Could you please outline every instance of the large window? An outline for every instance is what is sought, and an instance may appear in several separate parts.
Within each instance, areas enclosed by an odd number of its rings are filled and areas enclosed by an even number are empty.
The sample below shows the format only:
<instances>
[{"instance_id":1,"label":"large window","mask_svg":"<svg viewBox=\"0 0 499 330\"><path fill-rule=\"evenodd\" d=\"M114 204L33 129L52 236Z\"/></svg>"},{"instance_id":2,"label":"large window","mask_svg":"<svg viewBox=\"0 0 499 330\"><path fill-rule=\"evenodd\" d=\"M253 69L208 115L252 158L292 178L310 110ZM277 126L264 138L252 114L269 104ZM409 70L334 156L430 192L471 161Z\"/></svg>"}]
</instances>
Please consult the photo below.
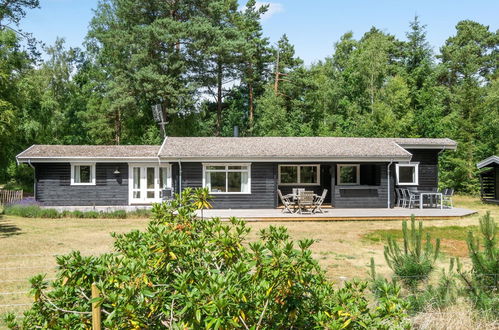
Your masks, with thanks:
<instances>
[{"instance_id":1,"label":"large window","mask_svg":"<svg viewBox=\"0 0 499 330\"><path fill-rule=\"evenodd\" d=\"M238 193L251 193L250 185L251 187L250 178L250 164L241 164L235 163L233 164L203 164L203 186L209 189L210 193L214 194L227 193L231 194Z\"/></svg>"},{"instance_id":2,"label":"large window","mask_svg":"<svg viewBox=\"0 0 499 330\"><path fill-rule=\"evenodd\" d=\"M80 163L71 163L71 185L95 185L95 164L84 163L78 164Z\"/></svg>"},{"instance_id":3,"label":"large window","mask_svg":"<svg viewBox=\"0 0 499 330\"><path fill-rule=\"evenodd\" d=\"M418 185L418 163L411 163L407 164L396 164L396 169L397 185Z\"/></svg>"},{"instance_id":4,"label":"large window","mask_svg":"<svg viewBox=\"0 0 499 330\"><path fill-rule=\"evenodd\" d=\"M337 184L340 185L359 185L360 183L360 165L358 164L338 164L337 167Z\"/></svg>"},{"instance_id":5,"label":"large window","mask_svg":"<svg viewBox=\"0 0 499 330\"><path fill-rule=\"evenodd\" d=\"M320 165L279 165L279 185L320 185L319 173Z\"/></svg>"}]
</instances>

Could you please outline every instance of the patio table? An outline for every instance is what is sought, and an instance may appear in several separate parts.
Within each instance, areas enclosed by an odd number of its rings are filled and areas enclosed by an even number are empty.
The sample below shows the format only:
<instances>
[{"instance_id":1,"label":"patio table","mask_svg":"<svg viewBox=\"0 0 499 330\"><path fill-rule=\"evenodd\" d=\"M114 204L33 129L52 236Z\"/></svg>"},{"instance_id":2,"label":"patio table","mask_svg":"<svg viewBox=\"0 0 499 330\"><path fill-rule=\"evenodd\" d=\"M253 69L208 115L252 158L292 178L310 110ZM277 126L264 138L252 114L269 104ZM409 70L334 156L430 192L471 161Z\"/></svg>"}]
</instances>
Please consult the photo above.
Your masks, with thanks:
<instances>
[{"instance_id":1,"label":"patio table","mask_svg":"<svg viewBox=\"0 0 499 330\"><path fill-rule=\"evenodd\" d=\"M442 193L431 191L419 191L415 192L411 192L411 193L415 193L419 195L419 204L420 209L423 209L423 203L424 197L425 195L431 198L431 201L435 196L440 202L440 209L443 209L442 194Z\"/></svg>"},{"instance_id":2,"label":"patio table","mask_svg":"<svg viewBox=\"0 0 499 330\"><path fill-rule=\"evenodd\" d=\"M295 210L295 212L297 212L298 204L298 199L299 195L297 194L290 193L283 196L289 199L293 202L293 207ZM314 194L314 195L314 199L318 197L320 196L316 194Z\"/></svg>"}]
</instances>

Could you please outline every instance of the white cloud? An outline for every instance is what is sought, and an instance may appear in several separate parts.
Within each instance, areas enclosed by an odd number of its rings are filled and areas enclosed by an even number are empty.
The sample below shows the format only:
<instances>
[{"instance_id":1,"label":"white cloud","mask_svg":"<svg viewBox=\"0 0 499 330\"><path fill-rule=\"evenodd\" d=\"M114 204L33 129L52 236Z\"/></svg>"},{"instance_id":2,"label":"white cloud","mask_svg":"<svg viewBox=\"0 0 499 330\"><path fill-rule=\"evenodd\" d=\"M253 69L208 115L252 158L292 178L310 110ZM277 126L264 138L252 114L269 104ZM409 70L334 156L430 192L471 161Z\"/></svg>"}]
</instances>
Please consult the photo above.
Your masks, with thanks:
<instances>
[{"instance_id":1,"label":"white cloud","mask_svg":"<svg viewBox=\"0 0 499 330\"><path fill-rule=\"evenodd\" d=\"M262 20L264 20L268 19L275 14L276 14L283 11L284 9L283 5L281 3L273 2L263 2L257 1L256 3L256 7L258 8L265 5L268 5L268 8L266 12L261 16Z\"/></svg>"}]
</instances>

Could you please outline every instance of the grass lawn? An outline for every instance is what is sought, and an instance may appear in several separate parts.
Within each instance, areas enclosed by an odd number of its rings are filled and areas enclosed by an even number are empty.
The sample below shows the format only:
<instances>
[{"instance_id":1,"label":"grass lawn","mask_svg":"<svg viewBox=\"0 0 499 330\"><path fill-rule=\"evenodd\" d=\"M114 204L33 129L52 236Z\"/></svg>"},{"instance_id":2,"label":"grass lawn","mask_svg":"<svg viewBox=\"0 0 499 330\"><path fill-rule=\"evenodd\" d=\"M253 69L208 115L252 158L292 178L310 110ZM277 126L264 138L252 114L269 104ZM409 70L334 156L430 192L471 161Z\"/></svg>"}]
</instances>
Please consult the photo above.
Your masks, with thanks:
<instances>
[{"instance_id":1,"label":"grass lawn","mask_svg":"<svg viewBox=\"0 0 499 330\"><path fill-rule=\"evenodd\" d=\"M0 312L16 309L12 307L1 307L4 304L19 304L31 302L26 293L29 288L28 278L39 273L46 273L49 279L55 275L55 260L54 255L67 253L73 250L79 250L85 255L98 254L112 250L113 241L109 232L127 232L134 229L145 229L148 223L147 219L34 219L4 216L0 220ZM365 278L370 257L374 257L379 273L389 275L389 270L384 263L383 252L384 237L388 234L400 235L401 221L340 221L336 222L291 222L287 223L249 222L248 226L253 229L247 240L257 240L259 230L272 225L286 226L294 239L311 238L317 241L312 247L314 255L332 280L336 280L341 276ZM464 239L468 230L476 228L479 216L488 210L499 222L499 206L482 204L477 198L456 196L455 201L456 206L478 210L479 214L457 220L445 220L425 221L425 228L429 230L433 238L438 237L442 239L443 249L446 254L466 256L466 246ZM448 262L448 258L444 258L440 261L443 267Z\"/></svg>"}]
</instances>

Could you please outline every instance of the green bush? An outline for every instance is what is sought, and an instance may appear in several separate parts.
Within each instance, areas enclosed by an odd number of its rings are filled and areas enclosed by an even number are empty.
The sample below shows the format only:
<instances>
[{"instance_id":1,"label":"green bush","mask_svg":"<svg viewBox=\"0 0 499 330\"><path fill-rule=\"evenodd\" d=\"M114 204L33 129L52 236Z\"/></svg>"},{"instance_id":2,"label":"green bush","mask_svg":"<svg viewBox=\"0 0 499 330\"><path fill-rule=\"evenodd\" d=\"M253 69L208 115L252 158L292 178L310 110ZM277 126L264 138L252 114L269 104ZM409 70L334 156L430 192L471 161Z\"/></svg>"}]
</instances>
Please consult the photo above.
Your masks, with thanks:
<instances>
[{"instance_id":1,"label":"green bush","mask_svg":"<svg viewBox=\"0 0 499 330\"><path fill-rule=\"evenodd\" d=\"M133 211L127 213L127 217L132 218L147 218L151 217L152 213L151 210L147 209L137 209Z\"/></svg>"},{"instance_id":2,"label":"green bush","mask_svg":"<svg viewBox=\"0 0 499 330\"><path fill-rule=\"evenodd\" d=\"M63 215L56 210L54 209L44 209L40 208L36 216L36 217L43 218L61 218L62 216Z\"/></svg>"},{"instance_id":3,"label":"green bush","mask_svg":"<svg viewBox=\"0 0 499 330\"><path fill-rule=\"evenodd\" d=\"M127 212L124 210L116 210L111 212L105 213L101 213L102 217L113 219L123 219L127 218Z\"/></svg>"},{"instance_id":4,"label":"green bush","mask_svg":"<svg viewBox=\"0 0 499 330\"><path fill-rule=\"evenodd\" d=\"M9 205L5 207L5 211L4 211L6 215L20 216L21 217L33 218L37 217L40 213L40 207L35 205L30 205L26 206L22 205Z\"/></svg>"},{"instance_id":5,"label":"green bush","mask_svg":"<svg viewBox=\"0 0 499 330\"><path fill-rule=\"evenodd\" d=\"M50 289L42 274L30 279L35 302L19 322L12 314L8 316L9 326L27 328L41 327L60 328L90 328L92 317L88 313L91 309L91 284L95 282L103 295L95 301L102 307L103 327L115 329L164 328L231 328L270 329L311 328L348 329L369 328L381 329L408 328L406 313L407 304L398 297L398 292L389 292L380 298L377 304L370 301L366 282L347 282L344 288L336 290L312 256L311 250L312 240L292 241L285 227L270 227L260 232L260 240L245 245L246 238L250 231L244 222L234 218L227 222L216 219L204 220L195 216L196 195L188 189L173 202L154 205L152 219L146 231L132 231L126 234L113 234L115 252L96 256L83 257L78 251L57 258L59 271ZM63 310L77 311L86 313L68 313Z\"/></svg>"},{"instance_id":6,"label":"green bush","mask_svg":"<svg viewBox=\"0 0 499 330\"><path fill-rule=\"evenodd\" d=\"M37 205L11 205L5 207L3 211L5 215L10 215L31 218L88 218L95 219L99 218L106 219L113 219L138 218L144 218L150 216L151 212L150 210L138 210L127 213L125 210L118 210L111 212L85 211L78 211L80 210L70 211L66 210L59 213L56 209L50 209L42 208Z\"/></svg>"},{"instance_id":7,"label":"green bush","mask_svg":"<svg viewBox=\"0 0 499 330\"><path fill-rule=\"evenodd\" d=\"M100 213L96 211L87 211L83 213L83 218L98 218L100 217Z\"/></svg>"},{"instance_id":8,"label":"green bush","mask_svg":"<svg viewBox=\"0 0 499 330\"><path fill-rule=\"evenodd\" d=\"M70 212L69 215L70 217L77 218L84 218L85 214L84 212L77 210Z\"/></svg>"}]
</instances>

